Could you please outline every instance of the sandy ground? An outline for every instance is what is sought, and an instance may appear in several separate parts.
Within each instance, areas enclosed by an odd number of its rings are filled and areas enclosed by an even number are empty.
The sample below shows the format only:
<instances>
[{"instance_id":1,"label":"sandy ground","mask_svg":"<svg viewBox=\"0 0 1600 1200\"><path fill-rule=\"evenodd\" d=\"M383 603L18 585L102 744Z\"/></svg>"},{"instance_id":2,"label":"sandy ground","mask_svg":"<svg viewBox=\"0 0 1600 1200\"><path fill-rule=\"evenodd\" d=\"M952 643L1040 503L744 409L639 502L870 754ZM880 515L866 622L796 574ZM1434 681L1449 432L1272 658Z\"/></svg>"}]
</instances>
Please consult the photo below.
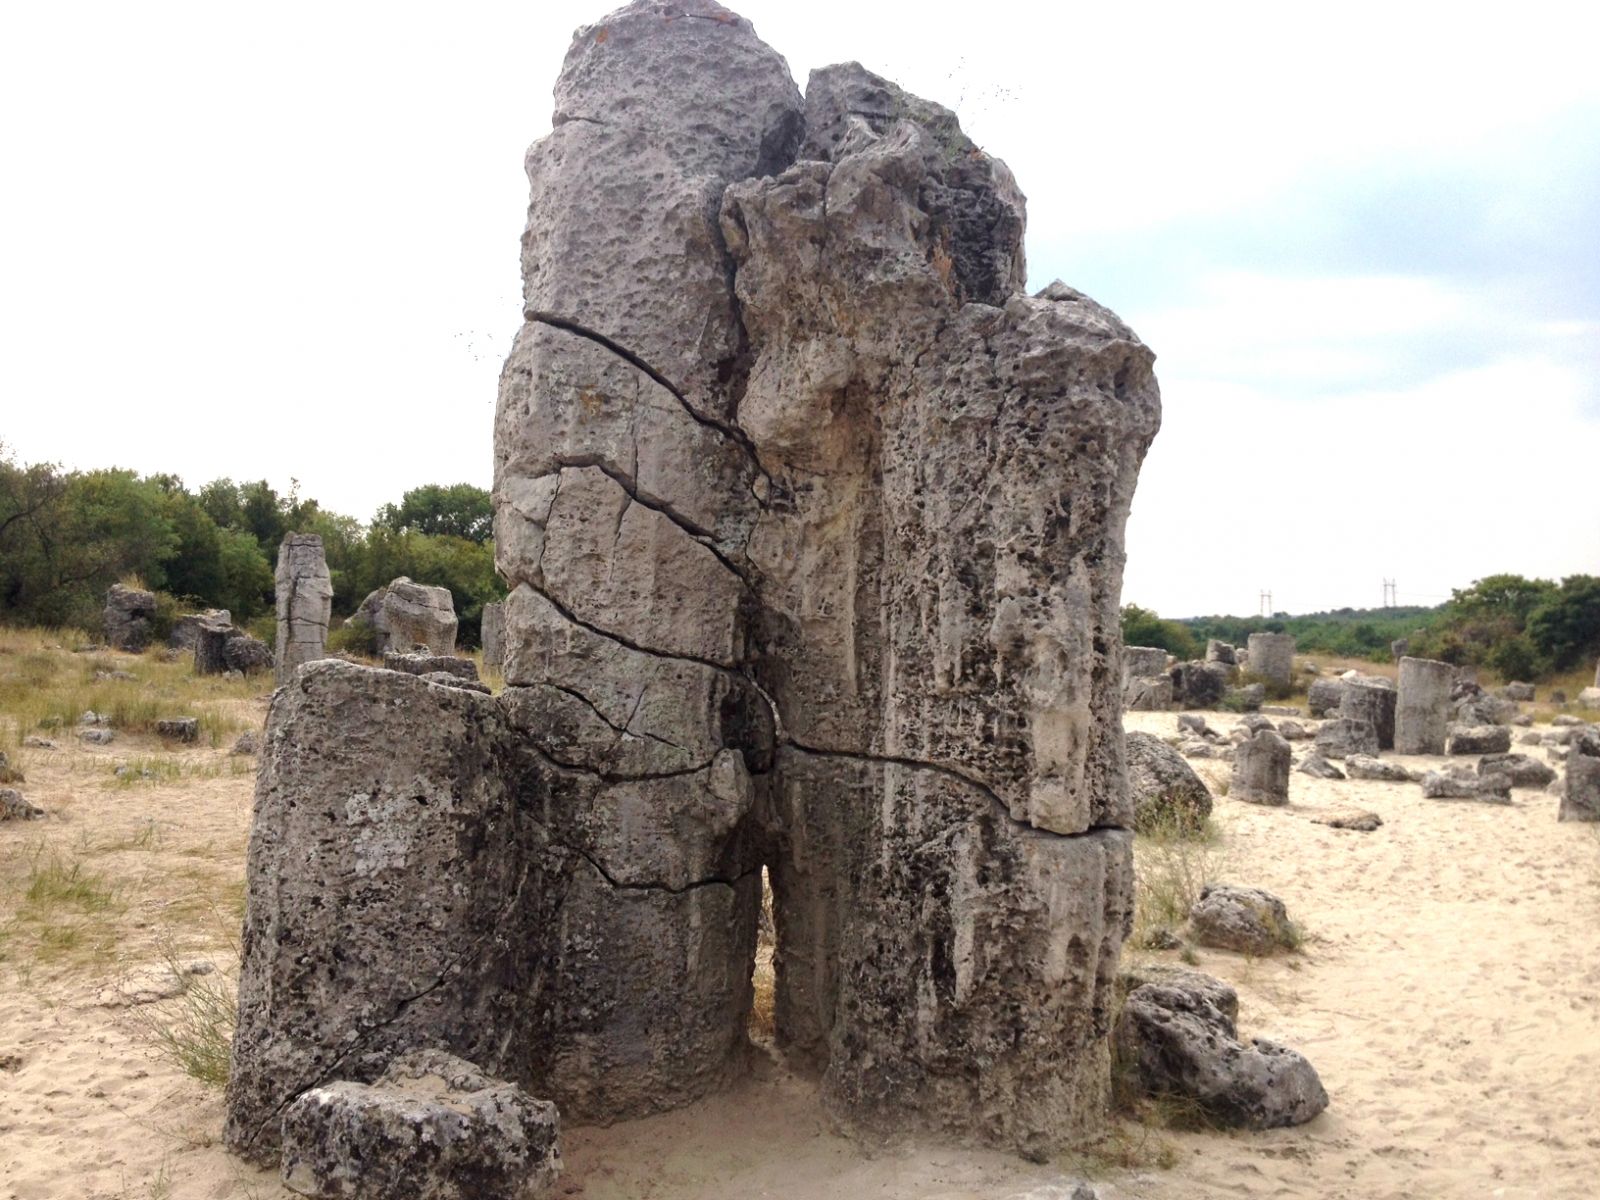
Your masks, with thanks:
<instances>
[{"instance_id":1,"label":"sandy ground","mask_svg":"<svg viewBox=\"0 0 1600 1200\"><path fill-rule=\"evenodd\" d=\"M1270 961L1200 950L1200 965L1240 988L1243 1031L1286 1041L1312 1058L1334 1100L1328 1112L1303 1128L1252 1135L1188 1134L1121 1126L1115 1166L1103 1159L1034 1165L1003 1155L906 1144L870 1155L831 1131L809 1084L760 1054L751 1080L736 1090L673 1115L563 1135L567 1170L555 1194L599 1200L876 1197L885 1200L1066 1200L1071 1179L1090 1175L1106 1200L1242 1196L1372 1199L1411 1197L1573 1198L1594 1196L1600 1151L1600 841L1596 827L1556 824L1554 796L1519 790L1511 807L1424 800L1415 784L1316 781L1295 773L1290 808L1268 811L1220 798L1217 879L1262 886L1282 896L1310 936L1302 954ZM139 1003L138 982L162 978L164 956L214 962L223 980L235 969L239 889L252 779L217 749L185 752L188 777L118 790L105 785L114 763L161 749L129 739L98 751L62 737L62 749L13 755L30 777L24 791L52 817L0 830L0 1200L285 1197L271 1175L245 1168L220 1150L221 1096L186 1076L153 1045L151 1031L182 1002ZM19 896L31 864L52 855L102 876L115 888L116 911L85 920L83 943L60 955L41 955ZM1386 822L1373 834L1336 831L1310 821L1319 811L1370 807ZM1172 733L1173 714L1130 714L1129 727ZM1216 783L1226 778L1225 765L1197 763Z\"/></svg>"}]
</instances>

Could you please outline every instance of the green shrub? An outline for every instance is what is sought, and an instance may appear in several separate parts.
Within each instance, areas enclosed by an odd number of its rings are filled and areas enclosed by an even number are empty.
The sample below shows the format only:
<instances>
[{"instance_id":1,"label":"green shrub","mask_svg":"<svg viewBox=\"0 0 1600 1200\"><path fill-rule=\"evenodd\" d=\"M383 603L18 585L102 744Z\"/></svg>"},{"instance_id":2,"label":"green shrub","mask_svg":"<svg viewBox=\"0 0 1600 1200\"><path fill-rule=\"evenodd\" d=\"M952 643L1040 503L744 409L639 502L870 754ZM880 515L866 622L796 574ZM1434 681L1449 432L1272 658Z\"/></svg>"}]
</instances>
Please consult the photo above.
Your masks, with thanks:
<instances>
[{"instance_id":1,"label":"green shrub","mask_svg":"<svg viewBox=\"0 0 1600 1200\"><path fill-rule=\"evenodd\" d=\"M344 653L371 658L377 657L376 631L367 621L348 620L330 631L326 648L332 653Z\"/></svg>"}]
</instances>

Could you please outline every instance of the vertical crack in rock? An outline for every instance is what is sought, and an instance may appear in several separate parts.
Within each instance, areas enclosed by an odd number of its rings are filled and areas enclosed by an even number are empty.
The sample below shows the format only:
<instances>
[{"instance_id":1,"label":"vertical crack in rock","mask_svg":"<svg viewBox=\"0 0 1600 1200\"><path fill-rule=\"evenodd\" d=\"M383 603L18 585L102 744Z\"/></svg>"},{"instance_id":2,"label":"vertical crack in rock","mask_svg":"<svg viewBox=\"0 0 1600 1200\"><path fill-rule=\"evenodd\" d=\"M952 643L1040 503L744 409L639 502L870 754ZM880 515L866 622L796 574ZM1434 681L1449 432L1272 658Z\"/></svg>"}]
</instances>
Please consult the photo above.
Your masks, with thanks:
<instances>
[{"instance_id":1,"label":"vertical crack in rock","mask_svg":"<svg viewBox=\"0 0 1600 1200\"><path fill-rule=\"evenodd\" d=\"M567 1122L612 1121L680 1106L723 1086L743 1069L763 866L775 893L776 1037L845 1127L870 1135L936 1131L1037 1156L1094 1136L1107 1104L1113 977L1132 909L1131 834L1121 726L1123 526L1160 411L1152 354L1116 315L1060 282L1024 295L1024 199L1008 169L965 137L954 115L851 63L813 72L802 99L782 58L713 0L638 0L577 33L555 88L555 128L530 148L522 324L501 375L495 426L495 561L511 590L500 611L505 690L495 698L331 661L307 665L273 700L251 844L240 1027L229 1094L229 1145L261 1155L244 1136L284 1102L284 1080L375 1075L393 1052L432 1042L557 1102ZM349 1033L448 964L453 973L354 1050Z\"/></svg>"}]
</instances>

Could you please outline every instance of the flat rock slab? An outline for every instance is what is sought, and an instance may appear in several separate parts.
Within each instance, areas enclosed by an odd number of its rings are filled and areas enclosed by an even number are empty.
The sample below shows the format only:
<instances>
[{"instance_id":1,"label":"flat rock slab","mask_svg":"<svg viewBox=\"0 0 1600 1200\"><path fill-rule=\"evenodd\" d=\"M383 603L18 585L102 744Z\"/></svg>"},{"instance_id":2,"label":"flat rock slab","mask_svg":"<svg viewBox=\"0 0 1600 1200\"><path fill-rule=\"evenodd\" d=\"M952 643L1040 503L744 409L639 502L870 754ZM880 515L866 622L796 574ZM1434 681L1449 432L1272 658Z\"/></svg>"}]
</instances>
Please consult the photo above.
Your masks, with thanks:
<instances>
[{"instance_id":1,"label":"flat rock slab","mask_svg":"<svg viewBox=\"0 0 1600 1200\"><path fill-rule=\"evenodd\" d=\"M1363 832L1372 832L1383 825L1382 818L1376 813L1369 811L1344 812L1315 817L1312 821L1332 828Z\"/></svg>"},{"instance_id":2,"label":"flat rock slab","mask_svg":"<svg viewBox=\"0 0 1600 1200\"><path fill-rule=\"evenodd\" d=\"M401 1055L373 1085L340 1081L304 1092L283 1115L282 1181L292 1192L325 1200L529 1200L544 1195L560 1174L557 1108L444 1052L429 1050Z\"/></svg>"}]
</instances>

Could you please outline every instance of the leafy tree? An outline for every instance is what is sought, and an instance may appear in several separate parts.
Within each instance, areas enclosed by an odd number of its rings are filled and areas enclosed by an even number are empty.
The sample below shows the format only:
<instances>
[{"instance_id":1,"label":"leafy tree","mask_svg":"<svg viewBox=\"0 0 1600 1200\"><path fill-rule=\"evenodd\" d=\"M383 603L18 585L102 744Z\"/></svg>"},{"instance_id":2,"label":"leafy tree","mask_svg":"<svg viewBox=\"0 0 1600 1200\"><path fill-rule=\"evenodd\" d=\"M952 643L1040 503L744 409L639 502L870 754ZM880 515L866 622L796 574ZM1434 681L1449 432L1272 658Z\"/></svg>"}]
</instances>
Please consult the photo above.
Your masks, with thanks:
<instances>
[{"instance_id":1,"label":"leafy tree","mask_svg":"<svg viewBox=\"0 0 1600 1200\"><path fill-rule=\"evenodd\" d=\"M1512 623L1520 631L1532 610L1556 593L1556 585L1546 580L1531 580L1517 574L1497 574L1474 581L1467 589L1453 589L1450 605L1461 616L1471 619L1501 619Z\"/></svg>"},{"instance_id":2,"label":"leafy tree","mask_svg":"<svg viewBox=\"0 0 1600 1200\"><path fill-rule=\"evenodd\" d=\"M1585 660L1591 661L1600 656L1600 577L1577 575L1564 578L1559 588L1529 614L1526 624L1527 638L1559 670L1566 670Z\"/></svg>"},{"instance_id":3,"label":"leafy tree","mask_svg":"<svg viewBox=\"0 0 1600 1200\"><path fill-rule=\"evenodd\" d=\"M386 505L379 510L374 523L391 531L451 536L483 544L492 536L493 513L490 493L484 489L463 483L449 486L429 485L406 491L399 506Z\"/></svg>"},{"instance_id":4,"label":"leafy tree","mask_svg":"<svg viewBox=\"0 0 1600 1200\"><path fill-rule=\"evenodd\" d=\"M1181 623L1162 619L1153 611L1130 604L1123 607L1121 621L1124 644L1129 645L1164 648L1182 660L1192 660L1200 657L1201 647L1192 632Z\"/></svg>"}]
</instances>

